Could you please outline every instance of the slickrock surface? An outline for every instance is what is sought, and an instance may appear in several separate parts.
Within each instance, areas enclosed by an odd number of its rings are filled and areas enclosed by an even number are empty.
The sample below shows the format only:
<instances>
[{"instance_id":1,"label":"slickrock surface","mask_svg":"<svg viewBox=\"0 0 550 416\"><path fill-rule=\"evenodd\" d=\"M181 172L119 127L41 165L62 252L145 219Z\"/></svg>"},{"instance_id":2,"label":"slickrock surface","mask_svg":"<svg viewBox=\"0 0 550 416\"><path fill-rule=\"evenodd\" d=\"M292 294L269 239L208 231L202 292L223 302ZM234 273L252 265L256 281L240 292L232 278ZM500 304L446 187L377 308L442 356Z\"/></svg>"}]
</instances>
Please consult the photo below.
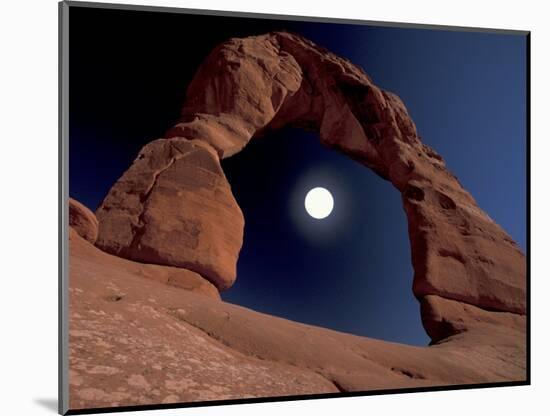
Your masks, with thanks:
<instances>
[{"instance_id":1,"label":"slickrock surface","mask_svg":"<svg viewBox=\"0 0 550 416\"><path fill-rule=\"evenodd\" d=\"M132 275L162 283L173 288L183 289L218 300L220 299L219 293L215 286L195 272L182 268L178 268L133 262L122 258L104 253L91 246L73 243L80 240L78 233L71 227L69 231L69 236L71 244L70 259L71 272L72 272L73 262L78 262L82 270L90 268L95 273L102 273L105 277L112 273L119 273ZM105 285L101 283L101 276L99 276L95 283L103 289ZM115 299L120 295L114 292L108 295ZM72 273L70 276L70 288L73 288ZM95 254L99 252L103 255L99 257ZM89 258L86 258L86 254L89 254ZM101 263L95 264L96 260ZM142 279L135 283L138 284Z\"/></svg>"},{"instance_id":2,"label":"slickrock surface","mask_svg":"<svg viewBox=\"0 0 550 416\"><path fill-rule=\"evenodd\" d=\"M213 322L218 313L224 314L217 292L208 282L190 279L180 286L190 290L171 287L161 283L167 275L177 276L177 269L141 264L115 257L97 249L71 229L70 238L70 320L69 326L70 370L70 409L146 404L299 394L338 391L332 383L313 371L300 369L288 364L265 361L229 348L180 318L191 308L198 307L197 312L211 314ZM158 273L169 268L165 275Z\"/></svg>"},{"instance_id":3,"label":"slickrock surface","mask_svg":"<svg viewBox=\"0 0 550 416\"><path fill-rule=\"evenodd\" d=\"M100 223L99 234L96 245L104 251L137 261L185 268L199 273L221 289L231 286L236 276L236 260L242 244L244 221L243 215L232 194L215 152L208 144L198 140L191 141L182 139L158 139L144 147L132 165L110 191L96 213Z\"/></svg>"},{"instance_id":4,"label":"slickrock surface","mask_svg":"<svg viewBox=\"0 0 550 416\"><path fill-rule=\"evenodd\" d=\"M81 203L73 198L69 198L69 225L81 236L93 244L96 241L98 233L98 221L94 213Z\"/></svg>"},{"instance_id":5,"label":"slickrock surface","mask_svg":"<svg viewBox=\"0 0 550 416\"><path fill-rule=\"evenodd\" d=\"M163 268L159 266L144 265L115 257L97 249L73 231L70 240L70 405L71 409L147 404L326 393L418 386L433 386L453 384L525 380L525 318L506 313L489 312L457 302L444 300L446 309L459 312L465 306L467 313L463 328L456 328L456 334L430 347L413 347L356 336L298 323L259 313L190 291L171 287L143 276L142 267Z\"/></svg>"}]
</instances>

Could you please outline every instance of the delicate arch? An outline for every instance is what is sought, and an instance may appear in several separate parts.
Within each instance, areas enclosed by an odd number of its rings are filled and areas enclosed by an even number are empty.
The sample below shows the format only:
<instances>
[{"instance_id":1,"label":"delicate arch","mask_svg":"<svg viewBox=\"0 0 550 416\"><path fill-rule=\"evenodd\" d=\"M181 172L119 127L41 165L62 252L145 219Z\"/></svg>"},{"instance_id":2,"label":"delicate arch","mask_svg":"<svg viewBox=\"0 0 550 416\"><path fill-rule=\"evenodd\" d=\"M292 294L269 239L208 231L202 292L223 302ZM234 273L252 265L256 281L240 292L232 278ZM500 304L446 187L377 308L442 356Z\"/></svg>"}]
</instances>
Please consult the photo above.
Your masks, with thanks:
<instances>
[{"instance_id":1,"label":"delicate arch","mask_svg":"<svg viewBox=\"0 0 550 416\"><path fill-rule=\"evenodd\" d=\"M219 160L237 153L255 136L286 125L296 126L317 132L324 144L341 151L389 181L400 191L407 217L414 271L413 292L421 302L423 323L430 337L436 341L464 329L464 319L457 311L457 303L467 312L469 307L524 314L526 306L525 285L526 268L524 255L506 232L481 210L434 150L422 143L404 105L398 97L377 87L361 68L297 35L276 32L260 36L230 40L215 48L200 68L188 89L180 120L163 138L146 145L132 166L113 187L98 210L99 232L96 244L104 250L134 260L185 267L198 272L222 289L229 287L236 277L235 265L242 242L244 220L219 164Z\"/></svg>"}]
</instances>

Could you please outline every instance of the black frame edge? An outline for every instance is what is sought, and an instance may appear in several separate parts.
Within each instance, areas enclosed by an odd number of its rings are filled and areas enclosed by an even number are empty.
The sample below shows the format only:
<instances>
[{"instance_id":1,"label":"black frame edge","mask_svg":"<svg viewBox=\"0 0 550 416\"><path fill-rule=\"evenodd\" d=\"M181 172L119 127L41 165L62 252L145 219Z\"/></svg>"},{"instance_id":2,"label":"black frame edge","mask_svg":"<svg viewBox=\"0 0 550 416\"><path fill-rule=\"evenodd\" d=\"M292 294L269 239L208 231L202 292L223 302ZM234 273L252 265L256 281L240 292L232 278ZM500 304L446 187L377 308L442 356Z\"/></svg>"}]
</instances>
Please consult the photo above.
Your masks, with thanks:
<instances>
[{"instance_id":1,"label":"black frame edge","mask_svg":"<svg viewBox=\"0 0 550 416\"><path fill-rule=\"evenodd\" d=\"M155 6L128 4L85 2L66 0L65 3L72 7L113 9L117 10L140 11L191 14L211 16L239 17L246 18L300 21L345 24L367 25L385 27L406 28L471 32L477 32L498 34L521 35L529 34L529 30L517 30L494 28L488 28L461 26L455 26L431 24L364 20L347 18L338 18L319 16L287 15L281 14L273 14L253 12L246 12L223 10L180 8L181 7Z\"/></svg>"},{"instance_id":2,"label":"black frame edge","mask_svg":"<svg viewBox=\"0 0 550 416\"><path fill-rule=\"evenodd\" d=\"M515 381L507 382L442 386L405 388L376 390L361 392L331 393L306 395L271 397L250 398L191 402L128 406L69 410L66 415L78 415L98 413L115 413L133 411L161 410L191 408L246 404L263 403L316 400L323 399L337 399L355 397L366 397L376 395L403 394L425 392L433 392L467 390L485 388L526 386L531 384L527 381Z\"/></svg>"},{"instance_id":3,"label":"black frame edge","mask_svg":"<svg viewBox=\"0 0 550 416\"><path fill-rule=\"evenodd\" d=\"M58 329L58 414L65 415L69 410L69 388L68 373L69 369L68 346L69 337L68 330L68 314L69 310L68 293L68 155L68 110L69 102L68 97L69 75L68 71L69 13L69 5L67 1L58 2L58 220L59 224L58 229Z\"/></svg>"},{"instance_id":4,"label":"black frame edge","mask_svg":"<svg viewBox=\"0 0 550 416\"><path fill-rule=\"evenodd\" d=\"M527 383L531 385L531 32L526 32L526 80L526 87L526 153L526 376Z\"/></svg>"}]
</instances>

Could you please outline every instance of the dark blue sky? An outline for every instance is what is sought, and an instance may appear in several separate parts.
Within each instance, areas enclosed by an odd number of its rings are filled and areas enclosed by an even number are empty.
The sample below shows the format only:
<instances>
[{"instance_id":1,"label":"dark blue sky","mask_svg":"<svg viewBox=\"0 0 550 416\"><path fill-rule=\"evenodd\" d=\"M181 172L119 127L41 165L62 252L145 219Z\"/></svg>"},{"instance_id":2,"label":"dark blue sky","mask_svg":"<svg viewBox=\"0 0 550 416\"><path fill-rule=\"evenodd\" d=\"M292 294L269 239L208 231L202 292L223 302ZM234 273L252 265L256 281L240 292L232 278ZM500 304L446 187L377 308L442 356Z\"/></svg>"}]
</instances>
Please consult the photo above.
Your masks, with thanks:
<instances>
[{"instance_id":1,"label":"dark blue sky","mask_svg":"<svg viewBox=\"0 0 550 416\"><path fill-rule=\"evenodd\" d=\"M215 45L231 37L259 34L274 30L292 30L363 67L376 84L402 97L424 141L437 150L482 208L525 249L526 237L526 115L525 110L526 40L524 36L293 22L72 8L71 12L70 55L70 194L94 210L143 145L162 134L176 121L185 90L199 64ZM244 244L238 264L238 277L235 286L222 295L225 300L291 319L376 338L422 345L429 341L420 323L419 306L411 291L413 275L405 216L398 193L391 185L357 163L320 145L315 135L287 128L251 143L244 151L222 163L246 219ZM302 206L306 191L315 186L328 187L335 197L335 211L324 221L309 218Z\"/></svg>"}]
</instances>

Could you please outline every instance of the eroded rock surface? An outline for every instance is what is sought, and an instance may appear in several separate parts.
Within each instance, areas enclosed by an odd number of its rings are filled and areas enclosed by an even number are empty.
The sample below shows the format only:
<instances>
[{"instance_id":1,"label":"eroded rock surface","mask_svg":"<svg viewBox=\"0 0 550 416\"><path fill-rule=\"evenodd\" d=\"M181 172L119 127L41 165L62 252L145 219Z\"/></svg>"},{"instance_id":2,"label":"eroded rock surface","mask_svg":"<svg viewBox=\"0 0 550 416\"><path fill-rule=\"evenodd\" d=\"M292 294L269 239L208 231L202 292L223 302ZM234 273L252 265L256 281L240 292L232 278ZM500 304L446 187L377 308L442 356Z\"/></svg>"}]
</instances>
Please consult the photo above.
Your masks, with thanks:
<instances>
[{"instance_id":1,"label":"eroded rock surface","mask_svg":"<svg viewBox=\"0 0 550 416\"><path fill-rule=\"evenodd\" d=\"M70 240L70 288L69 359L70 409L74 409L135 405L345 392L406 387L434 386L526 380L525 317L509 313L490 312L454 301L429 297L434 322L442 318L440 312L456 317L452 335L429 347L416 347L381 341L302 324L256 312L187 290L176 289L152 278L144 278L143 270L149 268L155 276L162 266L146 265L119 258L99 250L73 231Z\"/></svg>"},{"instance_id":2,"label":"eroded rock surface","mask_svg":"<svg viewBox=\"0 0 550 416\"><path fill-rule=\"evenodd\" d=\"M81 203L73 198L69 198L69 225L81 236L93 244L96 241L98 233L98 221L94 213Z\"/></svg>"},{"instance_id":3,"label":"eroded rock surface","mask_svg":"<svg viewBox=\"0 0 550 416\"><path fill-rule=\"evenodd\" d=\"M105 251L122 257L142 262L185 268L197 272L221 289L231 286L236 276L236 260L242 244L244 221L243 215L232 194L216 153L209 144L199 140L187 140L180 137L169 140L163 139L156 140L144 147L132 165L112 188L96 213L100 223L96 245Z\"/></svg>"},{"instance_id":4,"label":"eroded rock surface","mask_svg":"<svg viewBox=\"0 0 550 416\"><path fill-rule=\"evenodd\" d=\"M221 298L216 287L200 275L192 271L186 269L134 262L129 260L105 253L101 257L96 255L97 249L81 243L79 238L79 234L71 227L69 231L69 236L71 245L70 258L70 263L78 257L80 270L92 270L98 274L96 284L101 285L100 279L102 275L105 277L112 273L116 273L127 274L155 281L177 289L183 289L218 300ZM124 296L124 293L106 290L105 297L115 301ZM139 285L142 280L140 279L133 284ZM95 262L100 260L101 264L95 264ZM70 283L72 289L72 279Z\"/></svg>"},{"instance_id":5,"label":"eroded rock surface","mask_svg":"<svg viewBox=\"0 0 550 416\"><path fill-rule=\"evenodd\" d=\"M74 409L259 397L338 391L334 384L313 371L299 368L288 364L267 361L233 350L180 318L195 302L214 316L224 311L215 304L221 304L216 289L206 281L188 280L182 284L188 291L164 285L165 276L179 273L179 269L137 263L110 255L94 247L73 231L70 240L70 287L69 364L70 408ZM199 299L208 300L204 306Z\"/></svg>"}]
</instances>

